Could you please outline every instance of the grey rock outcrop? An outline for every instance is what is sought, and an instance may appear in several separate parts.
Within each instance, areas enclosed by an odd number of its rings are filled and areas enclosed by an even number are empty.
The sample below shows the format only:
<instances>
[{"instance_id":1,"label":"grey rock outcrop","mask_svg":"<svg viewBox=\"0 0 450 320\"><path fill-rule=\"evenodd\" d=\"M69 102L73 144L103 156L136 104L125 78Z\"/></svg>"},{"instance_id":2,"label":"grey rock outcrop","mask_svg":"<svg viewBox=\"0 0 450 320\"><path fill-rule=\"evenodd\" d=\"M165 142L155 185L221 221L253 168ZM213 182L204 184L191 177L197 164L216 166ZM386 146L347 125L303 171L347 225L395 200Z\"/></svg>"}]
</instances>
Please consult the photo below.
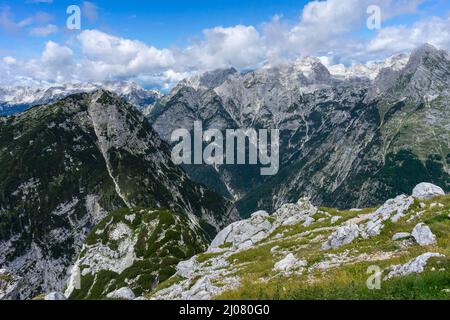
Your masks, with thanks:
<instances>
[{"instance_id":1,"label":"grey rock outcrop","mask_svg":"<svg viewBox=\"0 0 450 320\"><path fill-rule=\"evenodd\" d=\"M436 242L436 237L432 232L430 228L425 224L423 223L418 223L414 228L412 232L412 235L417 243L422 246L431 245L435 244Z\"/></svg>"},{"instance_id":2,"label":"grey rock outcrop","mask_svg":"<svg viewBox=\"0 0 450 320\"><path fill-rule=\"evenodd\" d=\"M346 244L348 244L352 242L360 236L361 232L359 226L356 224L351 224L349 225L345 225L337 229L323 245L322 248L323 250L334 249Z\"/></svg>"},{"instance_id":3,"label":"grey rock outcrop","mask_svg":"<svg viewBox=\"0 0 450 320\"><path fill-rule=\"evenodd\" d=\"M395 241L408 238L411 237L411 234L407 232L401 232L394 234L394 236L392 238L393 241Z\"/></svg>"},{"instance_id":4,"label":"grey rock outcrop","mask_svg":"<svg viewBox=\"0 0 450 320\"><path fill-rule=\"evenodd\" d=\"M367 238L372 236L379 235L384 227L384 222L388 220L394 223L404 216L408 210L414 202L413 197L402 195L392 199L388 200L370 216L370 220L365 227L364 237Z\"/></svg>"},{"instance_id":5,"label":"grey rock outcrop","mask_svg":"<svg viewBox=\"0 0 450 320\"><path fill-rule=\"evenodd\" d=\"M63 293L59 292L52 292L46 295L45 294L44 300L67 300L66 296Z\"/></svg>"},{"instance_id":6,"label":"grey rock outcrop","mask_svg":"<svg viewBox=\"0 0 450 320\"><path fill-rule=\"evenodd\" d=\"M135 295L132 290L126 287L123 287L119 289L112 292L107 295L108 298L114 299L129 300L133 300L135 299Z\"/></svg>"},{"instance_id":7,"label":"grey rock outcrop","mask_svg":"<svg viewBox=\"0 0 450 320\"><path fill-rule=\"evenodd\" d=\"M367 223L355 224L347 224L340 227L334 232L322 246L323 251L332 248L337 248L343 245L348 244L360 237L365 239L379 235L388 220L394 223L406 215L409 209L414 202L414 198L410 196L402 195L395 198L387 200L385 203L374 212L368 215Z\"/></svg>"},{"instance_id":8,"label":"grey rock outcrop","mask_svg":"<svg viewBox=\"0 0 450 320\"><path fill-rule=\"evenodd\" d=\"M233 223L220 232L211 243L210 249L214 249L228 243L239 248L245 248L249 247L266 236L268 232L272 229L272 225L267 218L269 217L268 213L264 211L260 211L253 213L250 219L240 221Z\"/></svg>"},{"instance_id":9,"label":"grey rock outcrop","mask_svg":"<svg viewBox=\"0 0 450 320\"><path fill-rule=\"evenodd\" d=\"M301 198L295 203L284 205L271 216L265 211L258 211L252 214L249 219L238 221L228 226L217 234L207 251L212 251L219 250L221 246L230 245L235 248L242 249L249 247L268 236L274 229L280 226L288 226L303 222L305 227L310 225L316 220L312 217L317 213L318 209L306 198Z\"/></svg>"},{"instance_id":10,"label":"grey rock outcrop","mask_svg":"<svg viewBox=\"0 0 450 320\"><path fill-rule=\"evenodd\" d=\"M280 271L288 274L294 271L296 271L301 272L306 265L307 265L307 261L298 259L291 253L290 253L283 259L277 262L274 266L274 270L276 271Z\"/></svg>"},{"instance_id":11,"label":"grey rock outcrop","mask_svg":"<svg viewBox=\"0 0 450 320\"><path fill-rule=\"evenodd\" d=\"M384 279L389 279L400 276L405 276L414 273L419 273L423 272L427 264L429 259L433 257L446 257L442 254L436 253L426 253L419 256L405 264L401 265L395 265L391 267L391 271L389 273Z\"/></svg>"}]
</instances>

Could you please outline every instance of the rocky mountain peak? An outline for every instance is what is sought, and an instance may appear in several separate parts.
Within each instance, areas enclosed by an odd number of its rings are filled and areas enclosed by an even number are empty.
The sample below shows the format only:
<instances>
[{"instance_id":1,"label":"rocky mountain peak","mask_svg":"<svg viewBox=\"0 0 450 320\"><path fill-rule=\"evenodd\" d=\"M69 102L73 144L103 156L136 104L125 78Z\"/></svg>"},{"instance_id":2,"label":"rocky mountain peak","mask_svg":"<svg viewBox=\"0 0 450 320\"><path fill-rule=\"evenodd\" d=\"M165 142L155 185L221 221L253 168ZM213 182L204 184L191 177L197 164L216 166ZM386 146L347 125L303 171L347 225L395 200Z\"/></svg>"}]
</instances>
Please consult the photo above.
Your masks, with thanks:
<instances>
[{"instance_id":1,"label":"rocky mountain peak","mask_svg":"<svg viewBox=\"0 0 450 320\"><path fill-rule=\"evenodd\" d=\"M319 59L315 57L311 57L307 56L307 57L300 58L295 61L293 65L294 69L295 70L302 73L305 77L314 82L324 82L330 79L331 75L328 69L323 65Z\"/></svg>"},{"instance_id":2,"label":"rocky mountain peak","mask_svg":"<svg viewBox=\"0 0 450 320\"><path fill-rule=\"evenodd\" d=\"M230 77L233 75L238 74L238 72L235 68L231 67L229 68L219 69L198 74L192 77L183 80L180 84L192 87L196 89L196 90L201 89L211 89L219 86L223 83Z\"/></svg>"},{"instance_id":3,"label":"rocky mountain peak","mask_svg":"<svg viewBox=\"0 0 450 320\"><path fill-rule=\"evenodd\" d=\"M415 49L412 53L408 62L405 68L405 72L414 72L419 66L423 65L426 59L436 59L445 58L445 51L438 50L437 48L429 44L425 44Z\"/></svg>"}]
</instances>

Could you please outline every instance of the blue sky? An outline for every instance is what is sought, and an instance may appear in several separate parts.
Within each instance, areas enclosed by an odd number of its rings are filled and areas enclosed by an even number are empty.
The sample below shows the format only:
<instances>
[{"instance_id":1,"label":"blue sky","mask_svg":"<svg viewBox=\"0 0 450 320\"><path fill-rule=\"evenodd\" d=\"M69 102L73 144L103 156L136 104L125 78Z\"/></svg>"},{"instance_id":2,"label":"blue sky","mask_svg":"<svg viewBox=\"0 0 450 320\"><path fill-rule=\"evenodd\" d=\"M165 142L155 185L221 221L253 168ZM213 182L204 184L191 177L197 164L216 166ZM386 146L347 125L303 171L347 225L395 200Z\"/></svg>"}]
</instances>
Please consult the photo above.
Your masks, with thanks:
<instances>
[{"instance_id":1,"label":"blue sky","mask_svg":"<svg viewBox=\"0 0 450 320\"><path fill-rule=\"evenodd\" d=\"M282 14L286 19L296 20L300 14L301 8L309 1L279 0L202 0L189 1L173 0L157 1L129 0L125 1L113 0L90 1L97 7L98 17L95 21L81 20L84 28L97 28L121 36L140 40L158 47L169 47L173 45L184 46L192 39L201 36L202 30L218 26L231 26L240 24L249 25L258 25L269 20L276 14ZM50 3L31 3L25 0L0 1L0 8L10 7L14 19L20 21L40 11L48 13L53 16L52 23L63 26L67 18L66 10L69 4L75 4L81 7L84 1L60 0L54 0ZM4 30L0 30L1 37L0 44L2 50L15 51L18 46L32 48L32 50L25 50L21 54L29 55L38 52L43 46L42 39L36 39L25 34L8 32ZM68 36L64 34L55 34L47 38L58 41Z\"/></svg>"},{"instance_id":2,"label":"blue sky","mask_svg":"<svg viewBox=\"0 0 450 320\"><path fill-rule=\"evenodd\" d=\"M448 48L450 2L446 0L325 0L318 1L268 0L208 0L184 1L176 0L156 1L130 0L124 1L102 0L83 1L65 0L22 0L8 1L0 0L0 60L0 70L6 68L10 77L26 77L44 81L132 79L150 85L166 85L194 72L233 65L241 69L255 67L259 64L306 55L324 56L333 63L349 64L380 59L399 52L409 51L422 42L429 42L439 47ZM82 9L82 30L70 31L65 27L67 6L76 4ZM366 26L367 13L366 8L372 4L379 5L382 16L382 30L369 30ZM38 68L47 62L55 77ZM109 50L105 55L102 47L108 46ZM110 55L117 54L117 64ZM144 63L147 58L151 66Z\"/></svg>"}]
</instances>

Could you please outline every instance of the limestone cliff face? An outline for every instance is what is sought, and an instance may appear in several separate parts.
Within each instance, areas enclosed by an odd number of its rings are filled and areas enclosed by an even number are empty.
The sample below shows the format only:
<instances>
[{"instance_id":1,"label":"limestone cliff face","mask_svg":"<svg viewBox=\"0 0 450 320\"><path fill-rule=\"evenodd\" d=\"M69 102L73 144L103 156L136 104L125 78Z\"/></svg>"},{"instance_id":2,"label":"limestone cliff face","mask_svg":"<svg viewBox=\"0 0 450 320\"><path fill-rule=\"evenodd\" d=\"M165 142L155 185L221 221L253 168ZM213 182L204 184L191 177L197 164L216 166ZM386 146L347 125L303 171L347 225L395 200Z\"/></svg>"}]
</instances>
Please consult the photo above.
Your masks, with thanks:
<instances>
[{"instance_id":1,"label":"limestone cliff face","mask_svg":"<svg viewBox=\"0 0 450 320\"><path fill-rule=\"evenodd\" d=\"M203 232L194 225L184 216L165 210L135 209L119 209L109 215L92 230L71 270L71 274L65 294L69 299L99 299L106 298L116 291L126 287L136 296L150 292L161 282L166 280L175 273L175 267L177 263L205 250L207 246L207 242Z\"/></svg>"}]
</instances>

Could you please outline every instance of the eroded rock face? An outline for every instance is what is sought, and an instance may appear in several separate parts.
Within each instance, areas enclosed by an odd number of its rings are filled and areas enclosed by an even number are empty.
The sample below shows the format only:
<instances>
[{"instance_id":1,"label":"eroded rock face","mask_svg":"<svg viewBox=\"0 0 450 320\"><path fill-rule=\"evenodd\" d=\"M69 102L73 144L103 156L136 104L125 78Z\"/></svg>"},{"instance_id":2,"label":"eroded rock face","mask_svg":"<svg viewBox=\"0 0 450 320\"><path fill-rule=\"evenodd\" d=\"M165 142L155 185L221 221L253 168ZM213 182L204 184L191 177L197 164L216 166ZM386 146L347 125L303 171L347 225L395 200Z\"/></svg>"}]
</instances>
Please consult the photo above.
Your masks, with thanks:
<instances>
[{"instance_id":1,"label":"eroded rock face","mask_svg":"<svg viewBox=\"0 0 450 320\"><path fill-rule=\"evenodd\" d=\"M433 198L439 196L445 195L445 193L442 188L433 184L429 183L419 183L413 190L413 194L412 192L413 197L420 199L428 199Z\"/></svg>"},{"instance_id":2,"label":"eroded rock face","mask_svg":"<svg viewBox=\"0 0 450 320\"><path fill-rule=\"evenodd\" d=\"M202 232L185 217L167 210L133 209L121 209L112 213L99 223L89 236L83 249L74 265L65 294L72 299L102 299L112 294L121 299L118 295L126 291L122 288L127 288L137 295L141 295L151 290L174 273L174 268L178 262L189 258L197 253L202 252L206 249L206 241ZM98 280L99 274L108 279L108 286ZM185 271L194 270L193 266L187 266Z\"/></svg>"},{"instance_id":3,"label":"eroded rock face","mask_svg":"<svg viewBox=\"0 0 450 320\"><path fill-rule=\"evenodd\" d=\"M430 228L425 224L424 223L420 223L415 226L415 227L412 232L412 235L418 244L423 246L432 245L436 243L436 237L432 232Z\"/></svg>"},{"instance_id":4,"label":"eroded rock face","mask_svg":"<svg viewBox=\"0 0 450 320\"><path fill-rule=\"evenodd\" d=\"M405 276L414 273L419 273L423 272L427 264L429 259L433 257L446 257L442 254L436 253L426 253L419 256L405 264L401 265L395 265L391 267L391 271L389 273L384 279L389 279L395 277L401 276Z\"/></svg>"},{"instance_id":5,"label":"eroded rock face","mask_svg":"<svg viewBox=\"0 0 450 320\"><path fill-rule=\"evenodd\" d=\"M5 269L0 269L0 300L15 300L20 298L19 295L20 287L22 283L21 278L16 275Z\"/></svg>"}]
</instances>

